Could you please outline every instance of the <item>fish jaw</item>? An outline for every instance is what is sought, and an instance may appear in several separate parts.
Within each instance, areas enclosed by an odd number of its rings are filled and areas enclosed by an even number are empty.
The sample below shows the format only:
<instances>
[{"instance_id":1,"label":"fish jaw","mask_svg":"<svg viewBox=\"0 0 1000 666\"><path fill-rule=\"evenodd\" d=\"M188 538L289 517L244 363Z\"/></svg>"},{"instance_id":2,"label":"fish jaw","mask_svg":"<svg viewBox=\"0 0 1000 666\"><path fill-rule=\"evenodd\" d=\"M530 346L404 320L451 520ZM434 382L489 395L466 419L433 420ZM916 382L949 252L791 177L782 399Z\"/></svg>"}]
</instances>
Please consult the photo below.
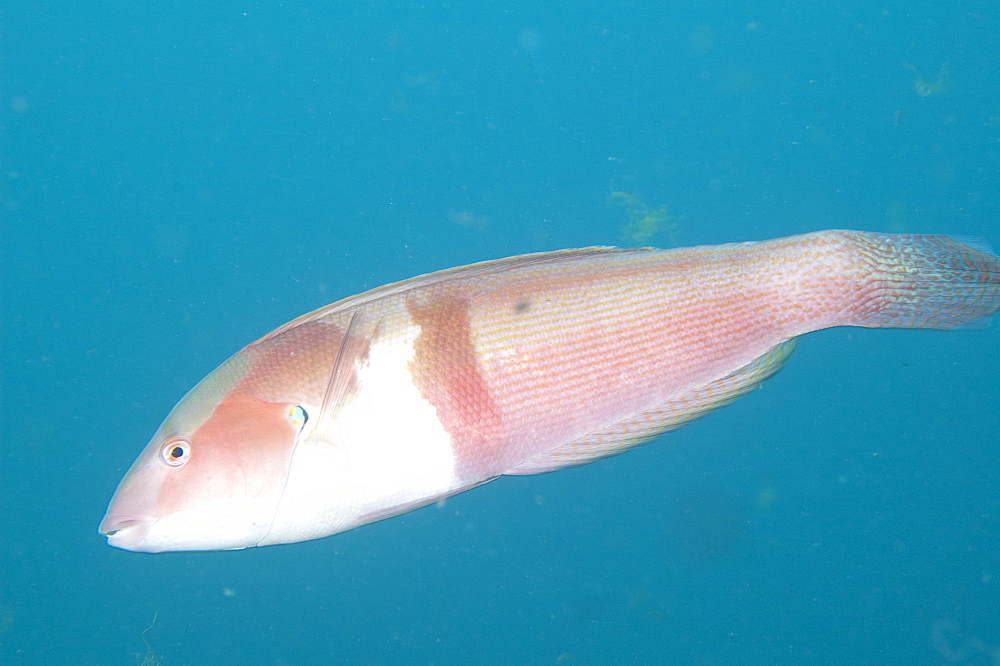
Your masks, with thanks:
<instances>
[{"instance_id":1,"label":"fish jaw","mask_svg":"<svg viewBox=\"0 0 1000 666\"><path fill-rule=\"evenodd\" d=\"M253 546L265 536L269 528L275 500L261 504L260 499L225 491L209 496L204 495L196 502L188 502L178 505L172 500L174 479L158 470L159 462L146 455L151 448L158 456L160 438L156 438L125 476L114 496L99 527L99 533L106 536L108 545L130 551L154 553L174 551L229 550Z\"/></svg>"},{"instance_id":2,"label":"fish jaw","mask_svg":"<svg viewBox=\"0 0 1000 666\"><path fill-rule=\"evenodd\" d=\"M248 530L244 523L237 529L229 529L212 521L204 521L200 530L196 526L203 512L180 512L163 518L137 517L119 514L107 513L99 528L100 533L106 536L108 545L128 551L154 553L180 551L219 550L236 550L253 546L268 533L269 523L265 522L258 525L256 530ZM204 511L217 514L223 512L233 515L231 510L209 508Z\"/></svg>"}]
</instances>

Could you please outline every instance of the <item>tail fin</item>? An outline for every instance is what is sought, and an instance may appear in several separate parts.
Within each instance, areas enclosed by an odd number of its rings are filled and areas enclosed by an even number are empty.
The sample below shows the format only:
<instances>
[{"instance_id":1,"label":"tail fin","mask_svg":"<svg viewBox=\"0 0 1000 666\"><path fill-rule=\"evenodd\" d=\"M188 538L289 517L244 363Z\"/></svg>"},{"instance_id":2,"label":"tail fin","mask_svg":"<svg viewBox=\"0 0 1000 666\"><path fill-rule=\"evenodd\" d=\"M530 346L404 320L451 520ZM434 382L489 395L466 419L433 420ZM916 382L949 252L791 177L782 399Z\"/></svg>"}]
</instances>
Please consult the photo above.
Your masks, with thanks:
<instances>
[{"instance_id":1,"label":"tail fin","mask_svg":"<svg viewBox=\"0 0 1000 666\"><path fill-rule=\"evenodd\" d=\"M904 235L859 233L854 236L856 255L867 267L866 276L859 288L860 292L851 313L852 324L860 326L947 329L983 328L987 326L993 313L1000 307L1000 259L983 239L940 235Z\"/></svg>"}]
</instances>

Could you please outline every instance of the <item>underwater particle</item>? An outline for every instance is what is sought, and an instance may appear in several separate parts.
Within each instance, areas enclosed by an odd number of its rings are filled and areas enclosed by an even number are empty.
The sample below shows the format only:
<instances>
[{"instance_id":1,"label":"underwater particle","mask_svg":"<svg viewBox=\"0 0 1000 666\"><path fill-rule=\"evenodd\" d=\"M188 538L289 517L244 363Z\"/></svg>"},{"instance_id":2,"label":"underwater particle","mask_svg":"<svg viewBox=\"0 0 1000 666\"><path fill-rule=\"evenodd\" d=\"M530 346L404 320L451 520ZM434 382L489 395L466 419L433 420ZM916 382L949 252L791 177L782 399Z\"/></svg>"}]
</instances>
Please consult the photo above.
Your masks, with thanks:
<instances>
[{"instance_id":1,"label":"underwater particle","mask_svg":"<svg viewBox=\"0 0 1000 666\"><path fill-rule=\"evenodd\" d=\"M160 666L161 662L155 653L149 641L146 637L146 633L150 631L154 626L156 622L158 614L158 609L154 614L151 624L141 632L141 637L146 646L147 650L144 656L142 654L142 660L139 662L141 666Z\"/></svg>"},{"instance_id":2,"label":"underwater particle","mask_svg":"<svg viewBox=\"0 0 1000 666\"><path fill-rule=\"evenodd\" d=\"M428 90L432 92L439 90L441 86L441 81L437 71L429 71L416 75L407 77L407 84L410 88L414 88Z\"/></svg>"},{"instance_id":3,"label":"underwater particle","mask_svg":"<svg viewBox=\"0 0 1000 666\"><path fill-rule=\"evenodd\" d=\"M934 649L949 663L986 663L987 657L990 663L996 664L1000 655L1000 646L989 644L977 635L973 635L956 622L946 618L940 618L932 623L929 640Z\"/></svg>"},{"instance_id":4,"label":"underwater particle","mask_svg":"<svg viewBox=\"0 0 1000 666\"><path fill-rule=\"evenodd\" d=\"M886 209L887 223L887 230L891 233L905 233L907 230L906 215L906 204L902 201L894 200L888 202Z\"/></svg>"},{"instance_id":5,"label":"underwater particle","mask_svg":"<svg viewBox=\"0 0 1000 666\"><path fill-rule=\"evenodd\" d=\"M688 41L689 48L692 53L699 55L706 53L714 47L717 40L714 31L709 26L696 26L689 36Z\"/></svg>"},{"instance_id":6,"label":"underwater particle","mask_svg":"<svg viewBox=\"0 0 1000 666\"><path fill-rule=\"evenodd\" d=\"M489 224L489 216L479 215L469 210L461 210L459 211L447 211L447 218L453 223L460 226L482 230L486 228Z\"/></svg>"},{"instance_id":7,"label":"underwater particle","mask_svg":"<svg viewBox=\"0 0 1000 666\"><path fill-rule=\"evenodd\" d=\"M14 622L14 613L12 608L10 607L0 605L0 636L1 636L9 632L11 626Z\"/></svg>"},{"instance_id":8,"label":"underwater particle","mask_svg":"<svg viewBox=\"0 0 1000 666\"><path fill-rule=\"evenodd\" d=\"M405 114L411 111L411 105L407 96L403 93L398 93L390 100L390 107L394 113Z\"/></svg>"},{"instance_id":9,"label":"underwater particle","mask_svg":"<svg viewBox=\"0 0 1000 666\"><path fill-rule=\"evenodd\" d=\"M661 233L675 235L680 229L676 216L671 215L668 208L664 206L654 208L646 205L638 196L630 192L622 191L612 191L609 196L609 201L624 207L628 215L628 220L623 229L623 233L628 240L639 244L645 244Z\"/></svg>"},{"instance_id":10,"label":"underwater particle","mask_svg":"<svg viewBox=\"0 0 1000 666\"><path fill-rule=\"evenodd\" d=\"M658 604L653 594L647 586L643 585L630 591L628 595L627 606L631 611L641 613L642 617L659 624L666 624L669 620L669 613Z\"/></svg>"},{"instance_id":11,"label":"underwater particle","mask_svg":"<svg viewBox=\"0 0 1000 666\"><path fill-rule=\"evenodd\" d=\"M234 588L226 587L222 590L223 596L231 598L237 596L237 593Z\"/></svg>"},{"instance_id":12,"label":"underwater particle","mask_svg":"<svg viewBox=\"0 0 1000 666\"><path fill-rule=\"evenodd\" d=\"M903 65L915 73L914 86L915 92L921 97L927 97L941 93L947 88L950 73L947 68L947 63L942 63L936 80L932 82L922 76L915 66L908 64Z\"/></svg>"},{"instance_id":13,"label":"underwater particle","mask_svg":"<svg viewBox=\"0 0 1000 666\"><path fill-rule=\"evenodd\" d=\"M544 43L544 39L539 31L531 27L520 32L517 37L517 43L520 48L532 56L536 55L541 49Z\"/></svg>"},{"instance_id":14,"label":"underwater particle","mask_svg":"<svg viewBox=\"0 0 1000 666\"><path fill-rule=\"evenodd\" d=\"M757 508L762 511L769 510L773 505L776 497L776 493L773 486L768 485L760 490L757 495L756 502Z\"/></svg>"},{"instance_id":15,"label":"underwater particle","mask_svg":"<svg viewBox=\"0 0 1000 666\"><path fill-rule=\"evenodd\" d=\"M651 600L653 596L649 589L644 585L630 591L628 595L628 606L632 608L641 607Z\"/></svg>"},{"instance_id":16,"label":"underwater particle","mask_svg":"<svg viewBox=\"0 0 1000 666\"><path fill-rule=\"evenodd\" d=\"M728 490L711 487L695 487L678 496L673 505L667 508L668 535L679 553L692 563L709 563L725 561L741 551L750 519L739 494Z\"/></svg>"}]
</instances>

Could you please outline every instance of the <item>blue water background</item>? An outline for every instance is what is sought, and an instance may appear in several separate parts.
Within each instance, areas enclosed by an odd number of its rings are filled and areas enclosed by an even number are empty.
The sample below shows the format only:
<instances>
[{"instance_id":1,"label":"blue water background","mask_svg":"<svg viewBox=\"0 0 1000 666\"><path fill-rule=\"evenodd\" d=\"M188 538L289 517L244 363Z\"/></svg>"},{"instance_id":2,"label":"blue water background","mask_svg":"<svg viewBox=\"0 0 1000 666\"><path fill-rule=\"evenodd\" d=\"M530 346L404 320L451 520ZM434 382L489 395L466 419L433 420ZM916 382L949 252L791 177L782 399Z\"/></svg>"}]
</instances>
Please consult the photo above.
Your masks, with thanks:
<instances>
[{"instance_id":1,"label":"blue water background","mask_svg":"<svg viewBox=\"0 0 1000 666\"><path fill-rule=\"evenodd\" d=\"M34 663L774 664L988 664L1000 643L1000 409L1000 327L969 332L832 330L806 336L784 371L738 403L627 455L551 475L507 478L428 508L320 541L237 552L149 555L110 549L95 530L118 480L170 408L191 386L237 349L295 316L344 296L427 271L526 252L597 244L636 245L622 191L665 223L646 244L673 246L752 240L833 227L978 235L1000 246L1000 10L994 2L692 3L643 2L403 3L75 3L34 0L0 6L0 196L2 272L0 441L0 662Z\"/></svg>"}]
</instances>

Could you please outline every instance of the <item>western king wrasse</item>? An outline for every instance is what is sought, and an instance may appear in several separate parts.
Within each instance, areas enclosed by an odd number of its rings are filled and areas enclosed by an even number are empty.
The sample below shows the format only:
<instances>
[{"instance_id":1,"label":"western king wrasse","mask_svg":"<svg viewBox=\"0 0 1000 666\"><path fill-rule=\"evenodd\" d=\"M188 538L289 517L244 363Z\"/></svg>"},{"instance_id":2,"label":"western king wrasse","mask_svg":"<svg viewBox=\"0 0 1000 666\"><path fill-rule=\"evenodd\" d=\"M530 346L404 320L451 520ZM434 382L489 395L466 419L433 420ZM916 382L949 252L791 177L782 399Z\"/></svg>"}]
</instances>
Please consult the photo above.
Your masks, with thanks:
<instances>
[{"instance_id":1,"label":"western king wrasse","mask_svg":"<svg viewBox=\"0 0 1000 666\"><path fill-rule=\"evenodd\" d=\"M585 463L625 451L737 399L780 368L800 334L835 326L955 329L983 326L1000 305L1000 261L983 242L937 235L892 235L850 231L824 231L774 240L670 250L589 248L513 257L424 275L348 298L298 318L238 352L196 386L177 404L123 479L99 528L112 546L139 551L231 549L315 539L408 511L507 474L533 474Z\"/></svg>"}]
</instances>

